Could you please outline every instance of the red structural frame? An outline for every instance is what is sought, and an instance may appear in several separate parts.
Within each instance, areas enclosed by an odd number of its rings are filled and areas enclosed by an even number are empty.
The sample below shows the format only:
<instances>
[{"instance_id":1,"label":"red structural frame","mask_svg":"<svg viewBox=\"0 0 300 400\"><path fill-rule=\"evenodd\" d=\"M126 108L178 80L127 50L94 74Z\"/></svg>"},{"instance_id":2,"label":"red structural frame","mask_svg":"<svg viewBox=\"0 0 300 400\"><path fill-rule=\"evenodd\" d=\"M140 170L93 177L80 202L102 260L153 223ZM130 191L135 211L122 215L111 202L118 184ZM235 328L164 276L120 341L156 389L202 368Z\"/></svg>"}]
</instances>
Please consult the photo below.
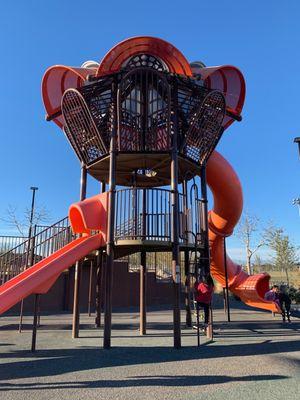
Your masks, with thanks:
<instances>
[{"instance_id":1,"label":"red structural frame","mask_svg":"<svg viewBox=\"0 0 300 400\"><path fill-rule=\"evenodd\" d=\"M97 71L96 76L100 76L117 72L120 70L125 61L134 56L140 54L150 54L163 60L169 69L169 72L187 76L192 76L192 72L189 63L182 53L175 47L171 44L161 39L145 36L140 37L135 37L127 39L113 47L105 56L101 62Z\"/></svg>"},{"instance_id":2,"label":"red structural frame","mask_svg":"<svg viewBox=\"0 0 300 400\"><path fill-rule=\"evenodd\" d=\"M169 72L190 77L196 74L200 73L202 79L207 87L222 91L225 96L227 109L231 111L236 115L240 115L243 107L245 96L245 82L242 74L236 67L228 65L202 68L198 70L190 67L189 63L182 53L176 47L164 40L147 36L140 36L127 39L113 47L105 56L97 69L93 68L77 68L60 65L53 66L47 70L43 78L42 85L42 95L48 117L50 117L61 129L63 126L63 119L62 115L55 115L60 113L61 100L62 96L66 89L71 88L78 88L82 86L87 79L88 75L93 75L97 77L118 72L129 58L139 54L149 54L159 58L164 62L169 70ZM225 116L223 123L224 130L231 125L234 121L233 117Z\"/></svg>"}]
</instances>

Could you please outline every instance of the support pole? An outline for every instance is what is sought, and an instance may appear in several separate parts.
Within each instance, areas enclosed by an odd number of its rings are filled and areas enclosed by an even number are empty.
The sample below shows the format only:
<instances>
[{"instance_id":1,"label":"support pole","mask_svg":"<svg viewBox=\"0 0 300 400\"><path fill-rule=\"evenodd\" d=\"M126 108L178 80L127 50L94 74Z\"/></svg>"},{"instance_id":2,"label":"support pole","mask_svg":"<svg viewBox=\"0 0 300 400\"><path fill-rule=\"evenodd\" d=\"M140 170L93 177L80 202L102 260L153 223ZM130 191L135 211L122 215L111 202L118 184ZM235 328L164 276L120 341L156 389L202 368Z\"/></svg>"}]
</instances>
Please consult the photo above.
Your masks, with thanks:
<instances>
[{"instance_id":1,"label":"support pole","mask_svg":"<svg viewBox=\"0 0 300 400\"><path fill-rule=\"evenodd\" d=\"M116 180L116 150L117 128L117 82L115 81L112 86L113 100L111 115L112 120L111 121L112 128L111 132L110 145L109 181L109 190L108 213L107 236L107 242L106 251L107 255L106 259L105 278L105 299L104 306L105 310L104 321L104 330L103 347L108 350L111 346L111 329L112 307L112 288L114 253L114 240L115 218L115 202Z\"/></svg>"},{"instance_id":2,"label":"support pole","mask_svg":"<svg viewBox=\"0 0 300 400\"><path fill-rule=\"evenodd\" d=\"M103 283L104 281L103 276L104 272L103 263L103 257L104 259L103 250L99 249L97 257L97 263L96 284L96 298L95 300L96 308L95 327L98 328L101 326L101 321L102 301L104 297L103 292L104 287ZM106 190L106 185L105 181L101 181L101 193L104 193Z\"/></svg>"},{"instance_id":3,"label":"support pole","mask_svg":"<svg viewBox=\"0 0 300 400\"><path fill-rule=\"evenodd\" d=\"M97 262L96 283L96 298L95 300L96 308L95 327L98 328L101 326L101 315L102 307L103 287L103 252L100 248L97 258Z\"/></svg>"},{"instance_id":4,"label":"support pole","mask_svg":"<svg viewBox=\"0 0 300 400\"><path fill-rule=\"evenodd\" d=\"M208 226L208 207L207 192L206 169L206 165L202 165L201 170L200 179L201 177L201 192L202 214L202 228L204 240L204 250L201 251L202 262L201 263L203 270L204 277L210 275L210 251L209 247ZM209 322L207 330L207 336L211 341L213 338L213 312L210 304L209 318Z\"/></svg>"},{"instance_id":5,"label":"support pole","mask_svg":"<svg viewBox=\"0 0 300 400\"><path fill-rule=\"evenodd\" d=\"M31 352L35 352L36 348L36 340L37 328L38 310L39 294L35 294L34 303L34 311L33 322L32 333L32 337Z\"/></svg>"},{"instance_id":6,"label":"support pole","mask_svg":"<svg viewBox=\"0 0 300 400\"><path fill-rule=\"evenodd\" d=\"M146 335L146 296L147 274L147 268L146 264L147 260L147 255L143 249L141 253L140 276L140 335ZM142 236L144 241L146 239L147 227L146 228L147 220L146 216L147 206L146 201L147 201L146 197L146 193L144 189L142 191Z\"/></svg>"},{"instance_id":7,"label":"support pole","mask_svg":"<svg viewBox=\"0 0 300 400\"><path fill-rule=\"evenodd\" d=\"M186 321L186 326L188 327L192 327L191 306L191 301L190 278L190 270L189 255L189 251L185 249L184 253L184 257L185 279L185 299ZM185 243L187 246L188 242L188 222L187 220L188 216L187 211L188 213L187 200L187 182L185 179L183 182L183 203L185 219L185 230L184 228L185 234Z\"/></svg>"},{"instance_id":8,"label":"support pole","mask_svg":"<svg viewBox=\"0 0 300 400\"><path fill-rule=\"evenodd\" d=\"M31 209L29 225L28 238L28 246L26 254L25 269L26 269L33 264L29 264L30 260L30 256L34 250L34 246L32 244L32 235L34 238L36 231L36 226L35 228L33 236L32 233L32 228L34 215L35 203L35 198L36 192L38 189L38 187L29 187L32 191L32 196ZM20 305L19 326L19 333L23 332L22 331L23 317L24 299L22 299Z\"/></svg>"},{"instance_id":9,"label":"support pole","mask_svg":"<svg viewBox=\"0 0 300 400\"><path fill-rule=\"evenodd\" d=\"M88 315L90 318L91 314L91 308L92 290L92 286L93 268L93 260L90 261L89 281L88 298Z\"/></svg>"},{"instance_id":10,"label":"support pole","mask_svg":"<svg viewBox=\"0 0 300 400\"><path fill-rule=\"evenodd\" d=\"M225 281L225 294L226 302L225 300L226 307L227 321L229 322L231 321L230 314L230 309L229 294L228 275L227 263L226 244L226 239L224 236L223 240L224 248L224 263Z\"/></svg>"},{"instance_id":11,"label":"support pole","mask_svg":"<svg viewBox=\"0 0 300 400\"><path fill-rule=\"evenodd\" d=\"M142 250L141 255L140 276L140 335L145 335L146 333L146 278L147 274L146 269L146 252Z\"/></svg>"},{"instance_id":12,"label":"support pole","mask_svg":"<svg viewBox=\"0 0 300 400\"><path fill-rule=\"evenodd\" d=\"M211 340L213 340L213 312L211 304L209 306L209 323L208 325L206 334L208 339Z\"/></svg>"},{"instance_id":13,"label":"support pole","mask_svg":"<svg viewBox=\"0 0 300 400\"><path fill-rule=\"evenodd\" d=\"M209 250L208 227L208 205L207 194L206 171L206 166L201 166L201 172L200 176L201 180L201 194L202 214L201 219L202 225L202 229L204 241L204 250L201 251L201 255L202 259L201 265L203 266L203 272L205 276L210 275L210 257Z\"/></svg>"},{"instance_id":14,"label":"support pole","mask_svg":"<svg viewBox=\"0 0 300 400\"><path fill-rule=\"evenodd\" d=\"M173 311L173 326L174 348L179 349L181 346L181 329L180 308L181 280L179 256L179 218L178 195L178 150L177 146L178 124L177 118L178 98L176 81L174 80L173 105L172 136L171 171L171 203L172 207L171 212L171 219L172 223L171 228L172 256L173 293L174 300Z\"/></svg>"},{"instance_id":15,"label":"support pole","mask_svg":"<svg viewBox=\"0 0 300 400\"><path fill-rule=\"evenodd\" d=\"M75 265L74 289L73 313L72 330L72 339L79 337L80 313L80 290L82 263L81 261L77 261ZM81 163L81 169L80 192L80 201L83 201L86 197L87 175L87 171L84 163Z\"/></svg>"},{"instance_id":16,"label":"support pole","mask_svg":"<svg viewBox=\"0 0 300 400\"><path fill-rule=\"evenodd\" d=\"M197 301L196 306L196 315L197 331L197 345L199 348L200 344L200 326L199 309L199 305Z\"/></svg>"}]
</instances>

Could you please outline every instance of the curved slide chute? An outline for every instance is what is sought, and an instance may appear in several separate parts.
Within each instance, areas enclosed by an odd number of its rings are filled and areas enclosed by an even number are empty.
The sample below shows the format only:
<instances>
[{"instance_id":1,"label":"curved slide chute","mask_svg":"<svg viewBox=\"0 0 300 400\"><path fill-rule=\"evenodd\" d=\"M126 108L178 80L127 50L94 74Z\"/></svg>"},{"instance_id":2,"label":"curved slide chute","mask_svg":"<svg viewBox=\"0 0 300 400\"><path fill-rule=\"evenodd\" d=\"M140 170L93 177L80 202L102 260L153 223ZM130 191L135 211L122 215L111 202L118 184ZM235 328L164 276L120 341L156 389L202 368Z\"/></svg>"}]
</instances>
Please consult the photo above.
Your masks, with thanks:
<instances>
[{"instance_id":1,"label":"curved slide chute","mask_svg":"<svg viewBox=\"0 0 300 400\"><path fill-rule=\"evenodd\" d=\"M240 182L235 172L231 166L219 153L215 151L210 158L207 164L207 182L212 192L214 200L214 204L213 208L209 213L209 236L211 260L211 272L214 278L224 287L225 283L224 256L224 237L230 236L242 213L243 201L242 191ZM242 266L235 264L226 254L228 281L230 291L239 297L245 303L250 306L256 307L274 312L281 312L276 303L264 300L264 295L269 288L269 281L270 277L267 273L263 273L250 276L242 270Z\"/></svg>"}]
</instances>

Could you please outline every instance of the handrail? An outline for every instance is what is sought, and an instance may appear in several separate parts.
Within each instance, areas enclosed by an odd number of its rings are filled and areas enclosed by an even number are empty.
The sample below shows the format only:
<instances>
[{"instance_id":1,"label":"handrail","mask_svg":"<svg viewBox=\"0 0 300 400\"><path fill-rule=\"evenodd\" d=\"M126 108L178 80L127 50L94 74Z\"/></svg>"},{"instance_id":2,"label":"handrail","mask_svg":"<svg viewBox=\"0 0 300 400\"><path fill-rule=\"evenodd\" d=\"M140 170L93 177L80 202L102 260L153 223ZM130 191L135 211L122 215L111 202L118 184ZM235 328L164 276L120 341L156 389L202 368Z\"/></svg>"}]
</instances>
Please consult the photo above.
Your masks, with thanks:
<instances>
[{"instance_id":1,"label":"handrail","mask_svg":"<svg viewBox=\"0 0 300 400\"><path fill-rule=\"evenodd\" d=\"M47 257L67 244L73 239L68 217L66 217L47 227L39 226L35 225L33 231L32 237L26 240L4 253L0 255L0 283L3 283L17 275L21 272L30 267L38 260L39 261L44 258ZM40 227L42 230L38 231Z\"/></svg>"},{"instance_id":2,"label":"handrail","mask_svg":"<svg viewBox=\"0 0 300 400\"><path fill-rule=\"evenodd\" d=\"M164 188L151 188L135 187L116 190L115 232L115 238L117 241L122 240L142 240L171 241L171 206L171 199L172 191ZM202 233L195 231L200 225L201 214L199 204L202 200L196 199L191 209L185 210L184 206L187 202L184 194L178 192L180 239L181 243L194 244L191 235L186 231L192 231L196 235Z\"/></svg>"}]
</instances>

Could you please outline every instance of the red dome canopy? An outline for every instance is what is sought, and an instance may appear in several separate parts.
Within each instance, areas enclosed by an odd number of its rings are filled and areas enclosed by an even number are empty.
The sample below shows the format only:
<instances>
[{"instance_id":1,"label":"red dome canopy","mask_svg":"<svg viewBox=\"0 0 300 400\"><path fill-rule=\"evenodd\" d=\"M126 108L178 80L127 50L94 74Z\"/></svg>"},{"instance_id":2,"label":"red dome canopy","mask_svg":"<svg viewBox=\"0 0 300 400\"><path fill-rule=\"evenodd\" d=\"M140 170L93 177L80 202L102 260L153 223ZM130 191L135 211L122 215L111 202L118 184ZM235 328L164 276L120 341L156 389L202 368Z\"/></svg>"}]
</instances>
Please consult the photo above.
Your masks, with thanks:
<instances>
[{"instance_id":1,"label":"red dome canopy","mask_svg":"<svg viewBox=\"0 0 300 400\"><path fill-rule=\"evenodd\" d=\"M179 50L171 44L161 39L147 36L143 36L139 37L135 37L124 40L111 49L105 56L101 62L97 72L96 76L104 75L119 71L126 60L138 54L148 54L159 58L167 65L169 72L188 76L192 76L191 68L187 60Z\"/></svg>"}]
</instances>

